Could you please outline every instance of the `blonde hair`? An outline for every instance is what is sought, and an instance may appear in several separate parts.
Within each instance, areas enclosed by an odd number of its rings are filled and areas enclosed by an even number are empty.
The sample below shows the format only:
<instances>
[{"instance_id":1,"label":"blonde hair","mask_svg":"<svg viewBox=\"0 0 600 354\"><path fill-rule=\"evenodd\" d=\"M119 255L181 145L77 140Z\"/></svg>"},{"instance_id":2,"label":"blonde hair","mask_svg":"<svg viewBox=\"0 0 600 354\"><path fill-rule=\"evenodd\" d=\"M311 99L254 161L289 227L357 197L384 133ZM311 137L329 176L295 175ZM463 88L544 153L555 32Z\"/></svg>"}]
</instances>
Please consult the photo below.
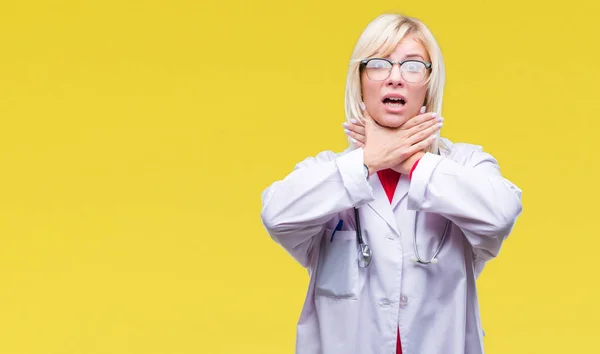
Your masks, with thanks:
<instances>
[{"instance_id":1,"label":"blonde hair","mask_svg":"<svg viewBox=\"0 0 600 354\"><path fill-rule=\"evenodd\" d=\"M440 115L442 110L443 93L445 82L445 67L443 57L437 42L427 26L418 19L398 14L382 14L369 23L359 38L352 54L347 77L345 93L345 111L347 120L356 119L362 122L364 118L360 105L362 98L361 90L360 61L373 56L385 57L392 53L404 37L411 34L424 46L429 55L432 64L431 73L425 82L428 86L425 100L427 112L435 112ZM433 153L437 153L439 148L445 148L438 137L427 151ZM357 148L354 144L350 143L352 148Z\"/></svg>"}]
</instances>

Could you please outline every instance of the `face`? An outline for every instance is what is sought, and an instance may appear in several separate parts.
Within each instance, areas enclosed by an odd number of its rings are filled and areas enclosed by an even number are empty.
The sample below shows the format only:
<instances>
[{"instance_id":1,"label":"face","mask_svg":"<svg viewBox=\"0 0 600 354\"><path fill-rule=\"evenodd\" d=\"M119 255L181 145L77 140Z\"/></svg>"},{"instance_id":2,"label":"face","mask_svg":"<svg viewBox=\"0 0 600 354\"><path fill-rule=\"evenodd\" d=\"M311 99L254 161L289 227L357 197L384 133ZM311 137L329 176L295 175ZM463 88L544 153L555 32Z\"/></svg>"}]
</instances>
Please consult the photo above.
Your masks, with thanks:
<instances>
[{"instance_id":1,"label":"face","mask_svg":"<svg viewBox=\"0 0 600 354\"><path fill-rule=\"evenodd\" d=\"M381 81L370 80L364 68L361 77L361 85L363 100L370 116L380 125L392 128L397 128L419 113L420 108L424 105L427 89L426 80L431 70L427 70L425 77L420 83L411 83L404 80L402 76L398 65L395 63L388 78ZM386 59L394 61L400 61L408 59L415 59L430 63L430 59L425 47L411 35L407 35L398 45L395 49Z\"/></svg>"}]
</instances>

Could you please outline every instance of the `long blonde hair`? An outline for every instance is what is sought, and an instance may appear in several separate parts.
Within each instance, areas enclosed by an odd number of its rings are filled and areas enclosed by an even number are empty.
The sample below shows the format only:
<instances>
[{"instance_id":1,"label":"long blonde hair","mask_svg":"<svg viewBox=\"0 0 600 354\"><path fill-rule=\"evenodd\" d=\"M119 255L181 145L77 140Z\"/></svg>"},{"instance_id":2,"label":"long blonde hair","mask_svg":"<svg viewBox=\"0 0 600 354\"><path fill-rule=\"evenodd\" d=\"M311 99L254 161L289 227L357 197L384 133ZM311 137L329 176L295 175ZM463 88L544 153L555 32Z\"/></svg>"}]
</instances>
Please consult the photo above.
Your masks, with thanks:
<instances>
[{"instance_id":1,"label":"long blonde hair","mask_svg":"<svg viewBox=\"0 0 600 354\"><path fill-rule=\"evenodd\" d=\"M356 119L362 121L364 117L360 107L361 97L361 81L359 69L361 60L367 58L375 56L384 57L392 53L405 36L410 34L420 41L427 51L431 60L432 66L431 74L427 78L426 84L428 85L426 97L426 104L427 112L435 112L440 116L442 109L443 93L445 82L445 67L442 54L437 42L427 26L418 19L398 14L382 14L369 23L359 38L352 54L348 70L345 93L345 106L346 120ZM438 137L427 151L435 154L443 144ZM357 148L351 142L351 148Z\"/></svg>"}]
</instances>

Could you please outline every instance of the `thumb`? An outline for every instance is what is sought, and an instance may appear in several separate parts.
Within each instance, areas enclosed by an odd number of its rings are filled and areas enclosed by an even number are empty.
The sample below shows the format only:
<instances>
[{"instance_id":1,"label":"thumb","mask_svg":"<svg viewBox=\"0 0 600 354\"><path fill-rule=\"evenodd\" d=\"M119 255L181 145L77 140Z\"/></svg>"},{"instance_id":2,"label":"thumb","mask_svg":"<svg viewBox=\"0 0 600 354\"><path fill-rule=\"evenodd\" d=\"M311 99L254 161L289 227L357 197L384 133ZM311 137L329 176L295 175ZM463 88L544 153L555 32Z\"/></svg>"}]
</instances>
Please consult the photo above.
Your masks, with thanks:
<instances>
[{"instance_id":1,"label":"thumb","mask_svg":"<svg viewBox=\"0 0 600 354\"><path fill-rule=\"evenodd\" d=\"M383 127L374 119L371 116L366 110L363 111L363 115L362 122L363 120L363 125L365 128L365 132L372 132L376 130L378 130Z\"/></svg>"},{"instance_id":2,"label":"thumb","mask_svg":"<svg viewBox=\"0 0 600 354\"><path fill-rule=\"evenodd\" d=\"M372 118L367 110L365 105L364 102L361 101L359 104L362 113L362 117L360 120L366 128L368 125L372 125L374 122L373 118Z\"/></svg>"}]
</instances>

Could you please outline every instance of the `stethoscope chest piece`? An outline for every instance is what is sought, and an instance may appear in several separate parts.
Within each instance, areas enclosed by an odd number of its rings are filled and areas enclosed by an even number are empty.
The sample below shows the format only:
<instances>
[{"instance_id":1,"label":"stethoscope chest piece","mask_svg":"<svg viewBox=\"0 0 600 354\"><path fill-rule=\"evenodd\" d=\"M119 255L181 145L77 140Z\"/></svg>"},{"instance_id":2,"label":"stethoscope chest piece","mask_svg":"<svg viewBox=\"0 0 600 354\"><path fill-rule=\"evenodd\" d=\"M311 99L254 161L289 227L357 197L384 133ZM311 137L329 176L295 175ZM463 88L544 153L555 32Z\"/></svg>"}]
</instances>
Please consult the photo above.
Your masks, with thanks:
<instances>
[{"instance_id":1,"label":"stethoscope chest piece","mask_svg":"<svg viewBox=\"0 0 600 354\"><path fill-rule=\"evenodd\" d=\"M357 208L354 208L355 217L356 225L356 232L358 247L358 255L357 255L359 267L364 268L368 267L371 262L372 258L372 251L370 247L365 243L362 237L361 227L360 220Z\"/></svg>"},{"instance_id":2,"label":"stethoscope chest piece","mask_svg":"<svg viewBox=\"0 0 600 354\"><path fill-rule=\"evenodd\" d=\"M358 263L359 267L364 268L368 267L371 262L372 258L372 253L371 249L368 245L363 243L364 244L359 244L358 257Z\"/></svg>"},{"instance_id":3,"label":"stethoscope chest piece","mask_svg":"<svg viewBox=\"0 0 600 354\"><path fill-rule=\"evenodd\" d=\"M372 249L363 241L362 235L359 214L357 208L354 208L356 227L356 235L358 247L358 255L357 255L359 267L364 268L368 267L372 259ZM417 231L416 227L417 223L417 216L415 216L415 227L413 236L414 256L409 259L415 264L425 265L438 263L438 259L437 257L441 250L448 233L450 225L450 221L446 219L446 223L443 235L433 255L429 260L425 260L420 257L417 247L417 242L416 237Z\"/></svg>"}]
</instances>

